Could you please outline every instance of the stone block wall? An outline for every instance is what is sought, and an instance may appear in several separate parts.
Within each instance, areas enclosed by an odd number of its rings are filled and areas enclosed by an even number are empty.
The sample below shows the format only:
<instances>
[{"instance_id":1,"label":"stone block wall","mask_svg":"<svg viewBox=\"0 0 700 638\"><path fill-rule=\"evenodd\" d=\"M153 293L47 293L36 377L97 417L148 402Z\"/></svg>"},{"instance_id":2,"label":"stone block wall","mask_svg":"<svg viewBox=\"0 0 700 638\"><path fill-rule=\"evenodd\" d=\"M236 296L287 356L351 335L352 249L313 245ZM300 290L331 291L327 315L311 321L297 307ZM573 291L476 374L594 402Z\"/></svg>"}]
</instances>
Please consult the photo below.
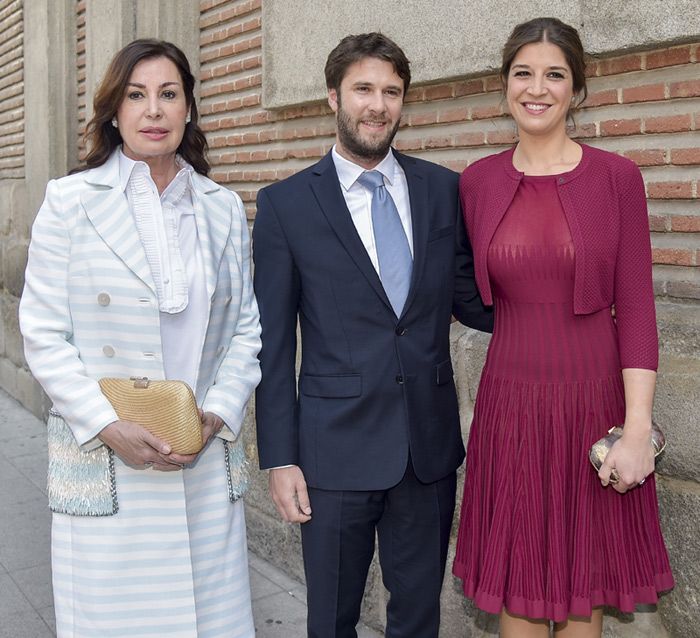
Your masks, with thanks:
<instances>
[{"instance_id":1,"label":"stone block wall","mask_svg":"<svg viewBox=\"0 0 700 638\"><path fill-rule=\"evenodd\" d=\"M263 68L271 49L264 44L265 19L276 14L271 0L9 0L0 0L0 367L0 385L40 415L47 405L24 363L16 319L30 226L49 178L67 173L84 151L79 137L90 114L90 98L107 61L119 47L136 37L163 37L183 45L200 80L200 114L210 145L212 178L241 194L252 224L257 189L316 162L334 142L334 119L329 107L316 93L287 106L269 107L265 101L265 81L275 81ZM514 21L533 17L551 4L561 17L574 16L582 5L598 22L587 20L584 33L596 54L588 67L589 97L576 116L576 139L627 156L641 167L647 187L661 345L661 364L655 411L669 438L669 448L657 471L663 525L678 583L676 590L663 599L658 609L643 609L632 617L606 614L606 637L700 637L700 541L697 534L700 506L700 449L695 416L700 408L700 269L700 72L700 36L689 0L669 0L651 21L652 0L642 0L623 17L635 37L631 49L623 31L604 29L612 8L606 3L496 2L504 9L494 35L501 43ZM505 112L492 55L479 66L480 57L469 50L469 66L443 73L436 61L409 92L396 144L399 150L460 170L480 157L502 150L515 141L515 129ZM250 548L303 581L298 529L280 522L267 495L267 474L255 471L247 501ZM452 350L465 438L488 340L485 336L453 325ZM458 582L447 574L443 596L443 638L497 635L493 618L477 612L462 597ZM395 14L360 0L364 8L360 27L345 9L336 15L332 47L343 34L374 28L393 34ZM386 596L376 564L371 571L363 612L366 622L381 628ZM304 46L324 60L330 35L313 33L328 21L312 15L314 3L297 3L298 11L307 13ZM441 37L440 17L424 12L423 38L409 45L427 48ZM244 434L249 457L255 468L256 450L251 405ZM276 55L304 56L290 41L289 50L276 45ZM464 0L447 0L445 6L460 8ZM327 9L348 4L333 0L322 5ZM412 59L430 59L422 49ZM692 16L680 23L670 14ZM322 65L312 71L322 77Z\"/></svg>"}]
</instances>

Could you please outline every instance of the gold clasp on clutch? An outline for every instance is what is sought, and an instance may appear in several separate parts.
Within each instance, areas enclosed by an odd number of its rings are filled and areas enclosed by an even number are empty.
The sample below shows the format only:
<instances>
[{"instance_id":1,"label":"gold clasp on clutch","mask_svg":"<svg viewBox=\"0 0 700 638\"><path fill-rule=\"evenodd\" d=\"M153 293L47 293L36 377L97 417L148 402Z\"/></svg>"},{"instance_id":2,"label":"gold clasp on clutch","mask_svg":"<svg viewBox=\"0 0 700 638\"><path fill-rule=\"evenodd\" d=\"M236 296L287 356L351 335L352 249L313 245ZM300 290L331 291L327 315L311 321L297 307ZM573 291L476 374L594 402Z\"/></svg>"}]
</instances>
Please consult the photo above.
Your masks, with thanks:
<instances>
[{"instance_id":1,"label":"gold clasp on clutch","mask_svg":"<svg viewBox=\"0 0 700 638\"><path fill-rule=\"evenodd\" d=\"M130 380L134 380L134 388L143 389L148 388L149 382L148 377L130 377Z\"/></svg>"}]
</instances>

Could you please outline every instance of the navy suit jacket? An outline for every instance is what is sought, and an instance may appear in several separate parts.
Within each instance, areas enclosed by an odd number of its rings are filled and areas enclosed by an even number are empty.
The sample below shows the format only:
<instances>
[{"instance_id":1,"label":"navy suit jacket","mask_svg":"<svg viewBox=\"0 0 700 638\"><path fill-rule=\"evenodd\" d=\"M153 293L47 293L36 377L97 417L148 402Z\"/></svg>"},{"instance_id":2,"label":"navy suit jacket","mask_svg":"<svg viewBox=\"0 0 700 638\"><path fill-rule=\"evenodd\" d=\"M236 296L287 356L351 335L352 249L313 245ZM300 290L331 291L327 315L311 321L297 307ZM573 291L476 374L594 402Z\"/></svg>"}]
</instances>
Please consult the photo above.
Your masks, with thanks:
<instances>
[{"instance_id":1,"label":"navy suit jacket","mask_svg":"<svg viewBox=\"0 0 700 638\"><path fill-rule=\"evenodd\" d=\"M260 190L253 233L255 291L259 305L262 329L262 380L256 394L257 441L261 468L299 464L309 485L320 489L349 490L387 489L402 480L410 454L417 477L426 484L444 477L461 465L464 455L450 353L449 331L451 314L472 327L490 331L493 317L483 307L474 282L472 257L459 210L458 175L446 168L393 151L407 177L413 228L414 261L410 291L401 317L396 316L349 214L330 153L315 165L283 181ZM297 320L301 336L301 360L298 380L294 370L297 359Z\"/></svg>"}]
</instances>

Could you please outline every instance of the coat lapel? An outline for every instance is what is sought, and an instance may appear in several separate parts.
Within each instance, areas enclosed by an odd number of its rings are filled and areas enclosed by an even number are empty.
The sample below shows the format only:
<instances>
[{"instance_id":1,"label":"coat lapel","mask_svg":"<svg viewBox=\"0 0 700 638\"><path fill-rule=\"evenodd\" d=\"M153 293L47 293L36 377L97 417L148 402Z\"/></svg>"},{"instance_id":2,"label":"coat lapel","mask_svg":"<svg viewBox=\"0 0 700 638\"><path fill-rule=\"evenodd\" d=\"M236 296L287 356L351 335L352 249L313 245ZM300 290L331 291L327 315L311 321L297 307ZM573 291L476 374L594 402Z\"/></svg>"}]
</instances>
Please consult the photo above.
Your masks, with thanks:
<instances>
[{"instance_id":1,"label":"coat lapel","mask_svg":"<svg viewBox=\"0 0 700 638\"><path fill-rule=\"evenodd\" d=\"M216 288L220 263L231 231L231 203L221 187L212 181L195 172L192 176L193 192L193 203L200 247L202 251L205 268L206 283L209 299L211 299Z\"/></svg>"},{"instance_id":2,"label":"coat lapel","mask_svg":"<svg viewBox=\"0 0 700 638\"><path fill-rule=\"evenodd\" d=\"M329 152L313 169L311 187L322 211L341 243L375 292L391 311L391 306L378 275L357 232L343 196L331 154Z\"/></svg>"},{"instance_id":3,"label":"coat lapel","mask_svg":"<svg viewBox=\"0 0 700 638\"><path fill-rule=\"evenodd\" d=\"M430 217L429 213L428 184L422 173L417 169L417 165L414 159L394 151L395 156L405 173L408 186L412 223L413 247L413 265L411 283L402 314L404 316L415 296L425 264Z\"/></svg>"},{"instance_id":4,"label":"coat lapel","mask_svg":"<svg viewBox=\"0 0 700 638\"><path fill-rule=\"evenodd\" d=\"M81 205L97 232L114 253L155 293L155 285L138 232L125 195L119 185L119 156L115 151L106 163L97 168L86 171L84 180L92 187L80 196Z\"/></svg>"}]
</instances>

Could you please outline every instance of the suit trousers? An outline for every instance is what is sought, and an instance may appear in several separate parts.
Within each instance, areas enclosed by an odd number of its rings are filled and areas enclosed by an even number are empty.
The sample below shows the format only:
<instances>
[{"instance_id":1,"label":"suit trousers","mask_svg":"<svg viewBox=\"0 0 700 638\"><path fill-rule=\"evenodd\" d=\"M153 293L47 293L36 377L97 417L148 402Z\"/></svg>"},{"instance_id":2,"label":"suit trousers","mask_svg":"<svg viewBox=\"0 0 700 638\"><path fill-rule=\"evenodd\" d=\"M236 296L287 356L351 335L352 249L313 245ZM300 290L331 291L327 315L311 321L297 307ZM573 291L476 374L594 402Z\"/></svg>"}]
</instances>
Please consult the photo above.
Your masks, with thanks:
<instances>
[{"instance_id":1,"label":"suit trousers","mask_svg":"<svg viewBox=\"0 0 700 638\"><path fill-rule=\"evenodd\" d=\"M455 503L456 473L430 484L421 483L416 477L409 457L405 475L397 485L389 489L369 491L339 491L308 488L313 518L301 526L302 545L307 588L309 638L355 638L367 576L374 552L376 533L383 582L390 596L387 608L386 638L437 638L440 624L440 598Z\"/></svg>"}]
</instances>

